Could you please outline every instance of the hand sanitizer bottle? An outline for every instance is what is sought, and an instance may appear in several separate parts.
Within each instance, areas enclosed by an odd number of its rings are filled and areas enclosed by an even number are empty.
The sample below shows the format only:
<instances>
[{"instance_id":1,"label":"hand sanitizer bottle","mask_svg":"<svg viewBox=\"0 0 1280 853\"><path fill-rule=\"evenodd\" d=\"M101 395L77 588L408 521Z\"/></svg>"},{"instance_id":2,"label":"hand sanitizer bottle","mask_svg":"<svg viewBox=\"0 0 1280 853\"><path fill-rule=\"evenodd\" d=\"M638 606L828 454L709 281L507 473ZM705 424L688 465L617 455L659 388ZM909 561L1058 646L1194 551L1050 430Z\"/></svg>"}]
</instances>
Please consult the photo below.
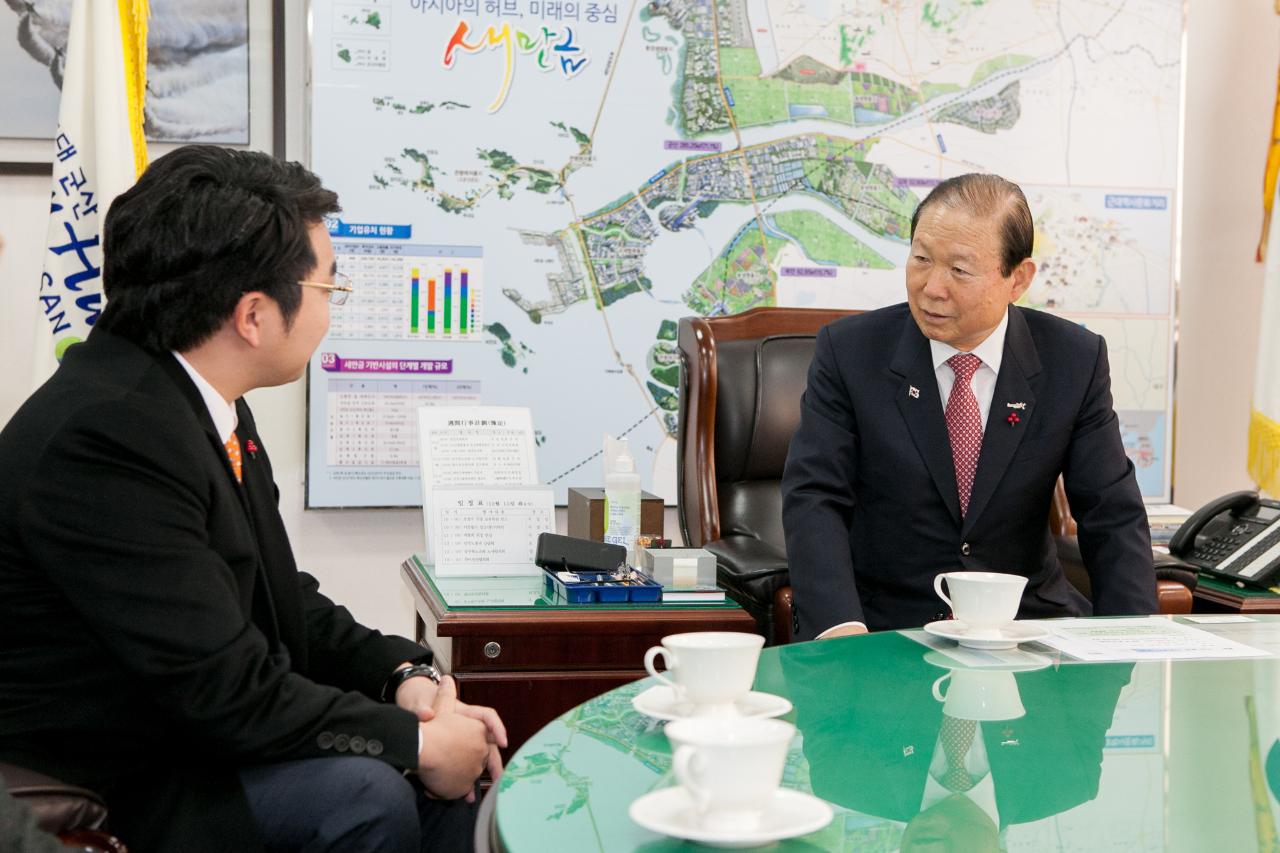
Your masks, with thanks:
<instances>
[{"instance_id":1,"label":"hand sanitizer bottle","mask_svg":"<svg viewBox=\"0 0 1280 853\"><path fill-rule=\"evenodd\" d=\"M618 544L627 548L627 563L634 566L636 557L635 548L640 529L641 491L640 476L635 470L635 464L624 438L621 451L615 460L613 470L605 476L605 520L604 539L606 543Z\"/></svg>"}]
</instances>

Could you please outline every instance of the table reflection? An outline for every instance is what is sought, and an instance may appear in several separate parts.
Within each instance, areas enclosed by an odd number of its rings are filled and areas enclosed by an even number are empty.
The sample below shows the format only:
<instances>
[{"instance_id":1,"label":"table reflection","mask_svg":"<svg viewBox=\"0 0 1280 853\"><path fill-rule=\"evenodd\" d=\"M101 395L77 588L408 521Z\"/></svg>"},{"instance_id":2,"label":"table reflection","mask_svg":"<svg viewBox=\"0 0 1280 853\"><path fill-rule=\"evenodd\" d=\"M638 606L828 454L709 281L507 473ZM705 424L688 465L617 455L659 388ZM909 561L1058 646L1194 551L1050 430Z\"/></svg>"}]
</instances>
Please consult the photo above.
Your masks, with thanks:
<instances>
[{"instance_id":1,"label":"table reflection","mask_svg":"<svg viewBox=\"0 0 1280 853\"><path fill-rule=\"evenodd\" d=\"M902 824L902 850L999 850L999 832L1009 825L1036 821L1091 800L1097 795L1105 740L1121 690L1129 682L1133 665L1047 666L1028 671L976 671L942 665L945 660L903 636L887 638L875 656L833 657L817 643L784 648L777 660L794 706L813 793L845 808ZM939 689L949 681L949 694Z\"/></svg>"}]
</instances>

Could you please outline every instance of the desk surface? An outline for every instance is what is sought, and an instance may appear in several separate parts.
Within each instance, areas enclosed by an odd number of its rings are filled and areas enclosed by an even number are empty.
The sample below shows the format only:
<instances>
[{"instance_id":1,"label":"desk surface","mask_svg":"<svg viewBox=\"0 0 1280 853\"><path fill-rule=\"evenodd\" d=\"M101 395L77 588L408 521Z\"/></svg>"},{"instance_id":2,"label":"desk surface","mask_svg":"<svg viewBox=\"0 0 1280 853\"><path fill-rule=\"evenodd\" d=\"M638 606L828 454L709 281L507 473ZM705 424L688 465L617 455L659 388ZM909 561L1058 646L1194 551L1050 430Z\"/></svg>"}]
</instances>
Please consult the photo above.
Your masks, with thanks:
<instances>
[{"instance_id":1,"label":"desk surface","mask_svg":"<svg viewBox=\"0 0 1280 853\"><path fill-rule=\"evenodd\" d=\"M1280 828L1280 657L1251 660L1092 664L1056 661L1042 668L1013 673L1025 715L979 725L990 772L980 787L1001 849L1023 851L1165 850L1170 851L1275 849ZM934 697L935 684L949 672L928 649L902 634L887 633L766 649L762 655L755 688L788 697L796 708L786 716L800 730L787 762L783 786L816 794L834 805L835 818L827 828L772 848L785 851L901 849L906 826L931 828L956 841L958 828L938 829L944 810L921 812L931 795L925 784L938 747L943 705ZM504 847L511 851L671 851L696 848L639 828L626 815L632 800L672 783L669 745L660 724L632 710L631 699L653 682L647 679L612 691L570 710L536 733L513 757L499 786L496 823ZM1203 627L1276 654L1280 646L1280 616L1253 616L1249 622Z\"/></svg>"},{"instance_id":2,"label":"desk surface","mask_svg":"<svg viewBox=\"0 0 1280 853\"><path fill-rule=\"evenodd\" d=\"M609 611L620 613L651 609L675 610L738 609L737 603L727 598L720 601L667 603L663 602L605 604L571 604L548 595L545 575L540 569L536 574L506 577L452 576L441 577L435 573L434 568L425 564L419 555L414 555L402 564L402 573L409 584L425 591L429 588L445 612L465 612L475 610L524 610L535 609L541 611L599 613Z\"/></svg>"}]
</instances>

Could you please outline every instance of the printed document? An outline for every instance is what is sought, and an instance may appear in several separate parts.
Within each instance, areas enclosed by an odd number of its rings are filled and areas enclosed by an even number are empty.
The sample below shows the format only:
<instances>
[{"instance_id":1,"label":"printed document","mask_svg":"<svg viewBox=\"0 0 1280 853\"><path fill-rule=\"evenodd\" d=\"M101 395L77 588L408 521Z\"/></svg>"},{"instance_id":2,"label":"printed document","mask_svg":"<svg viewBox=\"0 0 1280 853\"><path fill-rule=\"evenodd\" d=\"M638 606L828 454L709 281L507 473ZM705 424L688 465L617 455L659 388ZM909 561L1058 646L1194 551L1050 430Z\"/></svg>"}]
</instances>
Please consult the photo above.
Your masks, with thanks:
<instances>
[{"instance_id":1,"label":"printed document","mask_svg":"<svg viewBox=\"0 0 1280 853\"><path fill-rule=\"evenodd\" d=\"M1178 623L1166 618L1154 617L1049 620L1042 623L1052 634L1039 642L1079 660L1093 662L1165 660L1170 659L1227 659L1267 657L1269 653L1189 625Z\"/></svg>"}]
</instances>

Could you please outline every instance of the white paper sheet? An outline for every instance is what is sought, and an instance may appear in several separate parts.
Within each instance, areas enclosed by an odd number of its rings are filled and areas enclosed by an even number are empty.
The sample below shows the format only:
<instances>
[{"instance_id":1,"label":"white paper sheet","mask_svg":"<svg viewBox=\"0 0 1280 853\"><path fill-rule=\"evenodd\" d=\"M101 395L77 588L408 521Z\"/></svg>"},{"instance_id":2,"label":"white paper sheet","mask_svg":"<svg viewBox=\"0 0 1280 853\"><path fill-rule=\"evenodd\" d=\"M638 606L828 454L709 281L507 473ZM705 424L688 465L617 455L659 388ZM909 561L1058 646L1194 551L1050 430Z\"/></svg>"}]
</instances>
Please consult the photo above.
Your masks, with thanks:
<instances>
[{"instance_id":1,"label":"white paper sheet","mask_svg":"<svg viewBox=\"0 0 1280 853\"><path fill-rule=\"evenodd\" d=\"M432 514L429 520L429 540L437 543L433 569L439 577L460 576L541 575L541 570L534 562L538 538L541 533L555 531L553 489L549 486L524 486L526 487L440 488L433 490Z\"/></svg>"},{"instance_id":2,"label":"white paper sheet","mask_svg":"<svg viewBox=\"0 0 1280 853\"><path fill-rule=\"evenodd\" d=\"M1048 620L1042 623L1052 634L1039 642L1080 660L1092 662L1185 659L1227 659L1267 657L1269 653L1163 617L1140 617L1136 618Z\"/></svg>"},{"instance_id":3,"label":"white paper sheet","mask_svg":"<svg viewBox=\"0 0 1280 853\"><path fill-rule=\"evenodd\" d=\"M479 406L473 407L424 406L418 409L420 457L426 559L442 574L453 573L450 569L441 570L439 533L450 528L440 527L436 496L444 490L471 487L479 489L537 486L538 480L531 412L528 408ZM475 565L477 551L460 554L454 551L448 565ZM498 574L502 571L484 572L469 570L465 573ZM545 529L554 531L554 522ZM532 549L528 563L532 565Z\"/></svg>"}]
</instances>

